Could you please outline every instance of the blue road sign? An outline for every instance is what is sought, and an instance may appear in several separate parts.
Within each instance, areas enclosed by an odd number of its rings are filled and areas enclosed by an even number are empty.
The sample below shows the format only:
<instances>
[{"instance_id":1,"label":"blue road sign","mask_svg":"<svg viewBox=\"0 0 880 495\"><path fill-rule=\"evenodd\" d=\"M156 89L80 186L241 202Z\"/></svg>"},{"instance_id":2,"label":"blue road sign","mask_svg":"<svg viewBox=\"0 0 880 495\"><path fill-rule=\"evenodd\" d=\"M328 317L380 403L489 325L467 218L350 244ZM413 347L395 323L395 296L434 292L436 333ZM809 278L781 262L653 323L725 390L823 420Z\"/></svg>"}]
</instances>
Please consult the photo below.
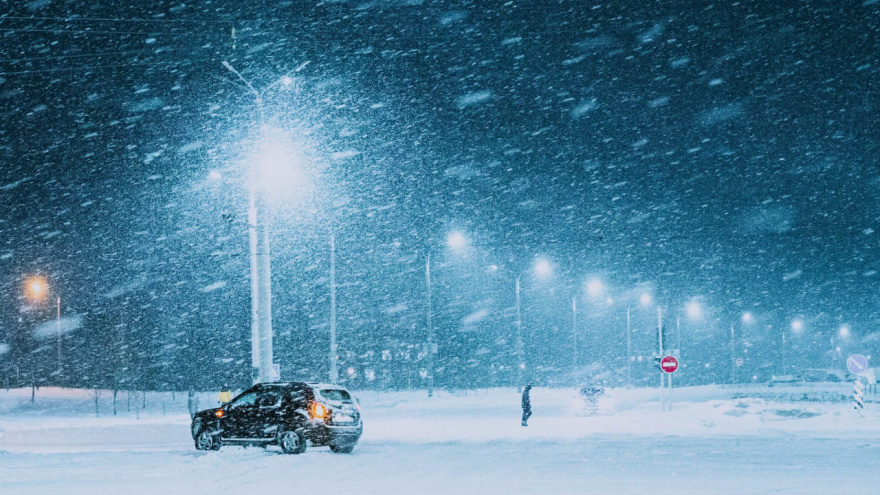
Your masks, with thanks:
<instances>
[{"instance_id":1,"label":"blue road sign","mask_svg":"<svg viewBox=\"0 0 880 495\"><path fill-rule=\"evenodd\" d=\"M851 373L859 375L865 372L868 368L868 361L866 357L860 354L854 354L847 359L847 368Z\"/></svg>"}]
</instances>

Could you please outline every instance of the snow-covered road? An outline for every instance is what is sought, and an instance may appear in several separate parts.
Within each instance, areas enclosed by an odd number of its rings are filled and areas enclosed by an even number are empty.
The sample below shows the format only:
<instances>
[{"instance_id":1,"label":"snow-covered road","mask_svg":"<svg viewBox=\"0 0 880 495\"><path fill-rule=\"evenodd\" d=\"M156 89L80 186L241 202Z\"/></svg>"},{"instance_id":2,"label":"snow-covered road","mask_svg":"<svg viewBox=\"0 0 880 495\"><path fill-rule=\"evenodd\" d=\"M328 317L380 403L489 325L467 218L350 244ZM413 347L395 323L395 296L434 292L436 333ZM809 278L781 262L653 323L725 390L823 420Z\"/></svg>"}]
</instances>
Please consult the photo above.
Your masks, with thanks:
<instances>
[{"instance_id":1,"label":"snow-covered road","mask_svg":"<svg viewBox=\"0 0 880 495\"><path fill-rule=\"evenodd\" d=\"M188 434L188 417L178 411L162 416L158 396L148 396L148 410L106 418L87 415L88 403L74 397L38 398L33 406L18 392L0 393L0 494L200 493L319 493L329 490L344 493L642 493L707 494L780 493L795 494L876 493L880 482L880 433L876 412L869 408L863 417L855 416L846 403L770 402L760 399L724 399L724 393L711 389L689 391L691 400L681 402L676 412L659 415L648 391L612 391L599 417L580 417L573 414L571 390L534 390L535 415L527 428L518 427L516 391L498 390L467 396L441 395L430 400L417 393L363 394L366 433L353 455L334 455L325 448L314 448L300 456L281 455L276 449L226 447L219 452L195 452Z\"/></svg>"}]
</instances>

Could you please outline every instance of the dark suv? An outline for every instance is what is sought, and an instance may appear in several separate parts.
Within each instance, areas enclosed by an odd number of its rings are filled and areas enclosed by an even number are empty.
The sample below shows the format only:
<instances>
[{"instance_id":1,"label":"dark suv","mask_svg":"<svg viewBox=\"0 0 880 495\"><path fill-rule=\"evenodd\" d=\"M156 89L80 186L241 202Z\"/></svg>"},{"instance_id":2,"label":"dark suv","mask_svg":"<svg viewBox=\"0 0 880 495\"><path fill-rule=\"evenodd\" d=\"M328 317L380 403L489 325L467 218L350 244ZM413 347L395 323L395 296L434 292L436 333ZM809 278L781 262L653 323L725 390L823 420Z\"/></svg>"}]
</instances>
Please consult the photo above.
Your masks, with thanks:
<instances>
[{"instance_id":1,"label":"dark suv","mask_svg":"<svg viewBox=\"0 0 880 495\"><path fill-rule=\"evenodd\" d=\"M329 446L333 453L351 453L363 432L358 403L343 386L295 382L274 382L255 385L221 407L204 410L195 414L192 421L191 430L196 449L203 450L217 450L223 445L254 445L258 446L277 445L287 454L301 454L307 449L307 440L314 446Z\"/></svg>"}]
</instances>

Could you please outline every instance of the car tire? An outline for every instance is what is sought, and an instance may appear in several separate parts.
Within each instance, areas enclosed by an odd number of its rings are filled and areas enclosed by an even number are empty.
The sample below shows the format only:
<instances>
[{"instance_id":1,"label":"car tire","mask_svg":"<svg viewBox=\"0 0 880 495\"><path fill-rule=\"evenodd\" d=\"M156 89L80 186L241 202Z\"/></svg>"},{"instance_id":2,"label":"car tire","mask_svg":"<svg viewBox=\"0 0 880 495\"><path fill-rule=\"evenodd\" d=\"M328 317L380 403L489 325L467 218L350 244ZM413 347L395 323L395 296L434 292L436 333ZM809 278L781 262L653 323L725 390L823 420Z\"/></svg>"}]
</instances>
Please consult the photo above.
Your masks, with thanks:
<instances>
[{"instance_id":1,"label":"car tire","mask_svg":"<svg viewBox=\"0 0 880 495\"><path fill-rule=\"evenodd\" d=\"M201 429L194 439L195 447L198 450L213 450L215 451L220 449L221 444L217 430L211 427L207 427Z\"/></svg>"},{"instance_id":2,"label":"car tire","mask_svg":"<svg viewBox=\"0 0 880 495\"><path fill-rule=\"evenodd\" d=\"M306 440L302 433L292 429L281 429L278 434L277 441L278 445L285 454L301 454L305 452L307 448Z\"/></svg>"},{"instance_id":3,"label":"car tire","mask_svg":"<svg viewBox=\"0 0 880 495\"><path fill-rule=\"evenodd\" d=\"M352 452L356 444L354 443L344 443L342 444L330 443L329 447L330 447L331 452L339 454L348 454Z\"/></svg>"}]
</instances>

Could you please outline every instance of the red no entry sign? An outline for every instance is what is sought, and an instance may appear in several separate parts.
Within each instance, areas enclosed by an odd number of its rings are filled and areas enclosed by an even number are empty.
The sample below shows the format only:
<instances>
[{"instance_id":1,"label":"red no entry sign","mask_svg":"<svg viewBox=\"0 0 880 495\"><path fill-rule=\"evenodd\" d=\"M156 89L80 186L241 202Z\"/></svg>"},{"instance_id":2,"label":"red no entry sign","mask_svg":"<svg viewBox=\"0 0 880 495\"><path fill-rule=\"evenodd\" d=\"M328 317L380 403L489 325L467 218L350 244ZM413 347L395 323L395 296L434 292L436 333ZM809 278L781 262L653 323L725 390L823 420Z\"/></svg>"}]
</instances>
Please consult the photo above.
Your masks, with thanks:
<instances>
[{"instance_id":1,"label":"red no entry sign","mask_svg":"<svg viewBox=\"0 0 880 495\"><path fill-rule=\"evenodd\" d=\"M661 368L664 372L668 373L672 373L676 371L679 364L676 358L672 356L664 356L661 361Z\"/></svg>"}]
</instances>

